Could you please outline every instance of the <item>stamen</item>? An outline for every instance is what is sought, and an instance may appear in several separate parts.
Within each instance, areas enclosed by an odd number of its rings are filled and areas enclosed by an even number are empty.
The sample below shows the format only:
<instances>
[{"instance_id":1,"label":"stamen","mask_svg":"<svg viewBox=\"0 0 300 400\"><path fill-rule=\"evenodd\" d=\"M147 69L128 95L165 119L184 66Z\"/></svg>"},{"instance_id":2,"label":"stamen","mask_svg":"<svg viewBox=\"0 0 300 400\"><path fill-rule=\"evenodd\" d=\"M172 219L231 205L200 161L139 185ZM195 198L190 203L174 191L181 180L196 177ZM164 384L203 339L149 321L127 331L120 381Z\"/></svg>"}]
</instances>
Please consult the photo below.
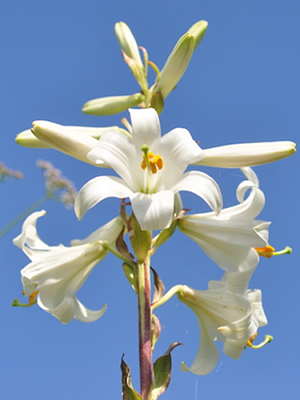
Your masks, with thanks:
<instances>
[{"instance_id":1,"label":"stamen","mask_svg":"<svg viewBox=\"0 0 300 400\"><path fill-rule=\"evenodd\" d=\"M292 252L292 248L287 246L286 248L280 251L276 252L275 253L275 248L270 245L265 246L267 247L259 248L255 248L255 249L259 255L267 258L271 258L273 256L288 254L291 254Z\"/></svg>"},{"instance_id":2,"label":"stamen","mask_svg":"<svg viewBox=\"0 0 300 400\"><path fill-rule=\"evenodd\" d=\"M35 291L30 295L28 300L30 305L32 305L36 303L36 296L38 295L39 291L40 290L37 290Z\"/></svg>"},{"instance_id":3,"label":"stamen","mask_svg":"<svg viewBox=\"0 0 300 400\"><path fill-rule=\"evenodd\" d=\"M273 340L273 336L269 335L267 335L265 336L265 340L258 345L253 345L252 343L256 336L257 336L257 332L253 337L248 340L247 345L248 346L254 349L259 349L263 347L268 343L269 343Z\"/></svg>"},{"instance_id":4,"label":"stamen","mask_svg":"<svg viewBox=\"0 0 300 400\"><path fill-rule=\"evenodd\" d=\"M158 173L157 172L157 171L162 169L164 164L162 158L159 154L155 156L153 152L149 152L149 148L145 145L140 149L143 151L143 159L141 163L141 167L144 171L147 167L150 173L151 170L152 174Z\"/></svg>"},{"instance_id":5,"label":"stamen","mask_svg":"<svg viewBox=\"0 0 300 400\"><path fill-rule=\"evenodd\" d=\"M16 307L20 306L21 307L29 307L37 303L36 296L38 295L39 291L40 290L36 290L30 295L29 296L28 300L28 304L21 303L18 299L15 299L12 304L12 306ZM22 292L23 295L25 295L24 289Z\"/></svg>"}]
</instances>

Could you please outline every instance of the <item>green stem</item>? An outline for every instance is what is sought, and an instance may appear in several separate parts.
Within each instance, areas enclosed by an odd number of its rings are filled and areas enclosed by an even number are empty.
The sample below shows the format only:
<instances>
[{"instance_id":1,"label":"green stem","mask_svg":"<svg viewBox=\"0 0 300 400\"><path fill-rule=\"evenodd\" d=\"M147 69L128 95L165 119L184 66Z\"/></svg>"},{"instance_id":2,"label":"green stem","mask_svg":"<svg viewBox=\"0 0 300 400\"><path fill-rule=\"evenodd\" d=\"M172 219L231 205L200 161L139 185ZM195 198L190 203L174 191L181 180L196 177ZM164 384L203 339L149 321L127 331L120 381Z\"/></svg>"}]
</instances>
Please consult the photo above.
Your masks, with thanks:
<instances>
[{"instance_id":1,"label":"green stem","mask_svg":"<svg viewBox=\"0 0 300 400\"><path fill-rule=\"evenodd\" d=\"M151 389L153 369L152 368L151 333L151 293L150 270L150 257L147 256L144 263L138 263L137 267L138 285L138 303L139 325L139 350L140 372L140 379L141 395L143 400L147 400Z\"/></svg>"},{"instance_id":2,"label":"green stem","mask_svg":"<svg viewBox=\"0 0 300 400\"><path fill-rule=\"evenodd\" d=\"M172 297L180 291L183 286L184 285L175 285L174 287L169 290L166 294L157 301L156 302L152 304L152 310L156 309L157 308L165 303L171 299L171 297Z\"/></svg>"},{"instance_id":3,"label":"green stem","mask_svg":"<svg viewBox=\"0 0 300 400\"><path fill-rule=\"evenodd\" d=\"M27 208L11 221L3 228L0 231L0 239L13 228L20 222L22 221L39 207L45 203L48 199L49 198L45 195L30 206Z\"/></svg>"}]
</instances>

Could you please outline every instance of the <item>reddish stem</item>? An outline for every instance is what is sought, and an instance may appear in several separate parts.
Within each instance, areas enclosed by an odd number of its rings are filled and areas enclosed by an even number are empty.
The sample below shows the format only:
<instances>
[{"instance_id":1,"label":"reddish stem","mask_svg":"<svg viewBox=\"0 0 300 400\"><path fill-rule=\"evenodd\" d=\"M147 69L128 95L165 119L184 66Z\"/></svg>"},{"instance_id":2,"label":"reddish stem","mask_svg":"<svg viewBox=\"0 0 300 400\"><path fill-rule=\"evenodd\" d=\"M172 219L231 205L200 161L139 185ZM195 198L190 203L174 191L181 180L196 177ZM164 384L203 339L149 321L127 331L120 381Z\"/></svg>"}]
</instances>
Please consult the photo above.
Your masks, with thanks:
<instances>
[{"instance_id":1,"label":"reddish stem","mask_svg":"<svg viewBox=\"0 0 300 400\"><path fill-rule=\"evenodd\" d=\"M151 288L150 275L149 258L147 258L144 263L138 265L138 300L139 322L139 350L140 372L140 379L141 395L143 400L147 400L151 388L153 371L152 368L151 333Z\"/></svg>"}]
</instances>

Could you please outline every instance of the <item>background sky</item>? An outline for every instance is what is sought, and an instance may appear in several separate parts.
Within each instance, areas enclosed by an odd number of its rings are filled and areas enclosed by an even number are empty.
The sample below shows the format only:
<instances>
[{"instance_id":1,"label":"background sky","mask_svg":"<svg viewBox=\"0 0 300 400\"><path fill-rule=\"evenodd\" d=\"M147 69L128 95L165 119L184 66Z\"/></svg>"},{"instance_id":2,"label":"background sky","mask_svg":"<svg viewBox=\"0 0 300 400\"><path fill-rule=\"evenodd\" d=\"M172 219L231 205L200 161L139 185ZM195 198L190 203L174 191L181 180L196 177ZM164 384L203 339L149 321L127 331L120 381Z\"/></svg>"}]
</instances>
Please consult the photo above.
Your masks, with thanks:
<instances>
[{"instance_id":1,"label":"background sky","mask_svg":"<svg viewBox=\"0 0 300 400\"><path fill-rule=\"evenodd\" d=\"M299 74L300 62L299 3L280 0L211 1L203 0L128 1L116 0L104 1L12 0L1 6L0 68L0 161L24 173L24 180L2 182L0 186L1 205L0 226L4 226L44 193L42 175L36 164L37 159L49 160L80 188L87 180L105 172L52 150L38 150L19 147L14 141L15 135L31 126L32 120L43 119L68 125L106 126L119 124L120 115L108 117L87 116L80 112L85 101L102 96L130 94L140 90L122 58L114 32L114 24L122 20L129 25L139 44L147 48L150 59L161 68L177 40L198 20L204 19L210 22L205 38L196 51L185 75L168 99L160 120L163 134L176 127L186 127L203 148L232 143L280 140L298 141L300 121ZM109 256L96 268L77 296L88 308L99 309L106 302L109 308L101 319L91 325L75 321L65 326L37 306L26 309L10 307L14 297L23 300L19 271L29 262L26 256L11 243L21 230L20 223L0 241L1 276L0 283L1 324L0 335L0 398L4 400L26 399L121 399L121 376L119 367L122 353L132 370L134 387L139 388L138 365L136 299L122 272L120 262ZM179 371L180 361L193 362L199 342L199 331L195 315L175 298L157 312L163 326L161 338L157 344L154 359L163 354L171 343L178 341L186 344L173 351L173 372L170 387L162 397L166 400L183 400L227 398L235 400L296 398L299 385L299 237L299 159L297 154L288 159L255 168L266 197L266 206L259 218L272 221L269 241L278 250L288 245L293 247L293 255L262 259L249 287L261 289L269 324L259 331L258 343L267 334L274 335L274 341L260 350L246 349L237 362L221 354L216 369L207 376L201 377ZM168 289L179 283L205 290L209 279L219 279L222 273L201 251L197 245L178 232L153 258L152 262ZM45 242L52 245L62 243L66 245L74 238L83 238L116 215L119 205L118 200L106 200L85 215L79 223L72 210L66 211L63 205L52 201L45 204L46 216L39 220L38 229ZM243 178L240 170L206 169L220 184L226 206L236 204L235 189ZM184 195L184 205L197 213L206 210L202 201L192 195Z\"/></svg>"}]
</instances>

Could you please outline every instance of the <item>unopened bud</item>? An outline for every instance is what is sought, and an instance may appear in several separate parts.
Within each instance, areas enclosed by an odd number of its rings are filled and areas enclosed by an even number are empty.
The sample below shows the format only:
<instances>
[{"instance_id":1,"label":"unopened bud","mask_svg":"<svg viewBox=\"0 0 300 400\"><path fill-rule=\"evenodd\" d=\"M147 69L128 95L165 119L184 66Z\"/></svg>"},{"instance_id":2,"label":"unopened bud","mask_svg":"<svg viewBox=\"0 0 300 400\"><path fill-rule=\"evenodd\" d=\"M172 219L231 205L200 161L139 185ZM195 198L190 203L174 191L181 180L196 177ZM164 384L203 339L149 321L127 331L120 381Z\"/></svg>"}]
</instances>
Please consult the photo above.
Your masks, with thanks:
<instances>
[{"instance_id":1,"label":"unopened bud","mask_svg":"<svg viewBox=\"0 0 300 400\"><path fill-rule=\"evenodd\" d=\"M60 151L73 157L85 162L92 163L87 157L87 154L98 144L98 140L91 137L83 134L64 126L54 123L46 121L34 121L33 124L32 132L38 139L49 147Z\"/></svg>"},{"instance_id":2,"label":"unopened bud","mask_svg":"<svg viewBox=\"0 0 300 400\"><path fill-rule=\"evenodd\" d=\"M183 36L182 36L175 46L164 66L159 77L158 84L155 90L157 92L161 92L163 98L165 99L169 94L175 87L180 80L184 73L189 63L193 53L194 49L195 39L189 34L187 33Z\"/></svg>"},{"instance_id":3,"label":"unopened bud","mask_svg":"<svg viewBox=\"0 0 300 400\"><path fill-rule=\"evenodd\" d=\"M161 93L164 99L168 96L170 92L174 89L184 73L195 50L204 36L208 25L206 21L199 21L190 28L187 33L182 36L176 44L165 64L162 70L159 78L157 88L154 90Z\"/></svg>"},{"instance_id":4,"label":"unopened bud","mask_svg":"<svg viewBox=\"0 0 300 400\"><path fill-rule=\"evenodd\" d=\"M144 101L144 97L140 92L135 94L126 96L115 96L99 98L91 100L84 104L82 111L87 114L102 116L115 114L120 113L128 109L138 105Z\"/></svg>"},{"instance_id":5,"label":"unopened bud","mask_svg":"<svg viewBox=\"0 0 300 400\"><path fill-rule=\"evenodd\" d=\"M188 31L188 33L194 37L195 41L195 45L194 50L195 50L202 40L206 32L208 24L207 21L202 20L194 24Z\"/></svg>"},{"instance_id":6,"label":"unopened bud","mask_svg":"<svg viewBox=\"0 0 300 400\"><path fill-rule=\"evenodd\" d=\"M142 65L142 63L137 43L130 29L127 25L127 24L123 22L120 22L115 24L115 33L120 46L123 52L129 57L133 59L137 62Z\"/></svg>"}]
</instances>

